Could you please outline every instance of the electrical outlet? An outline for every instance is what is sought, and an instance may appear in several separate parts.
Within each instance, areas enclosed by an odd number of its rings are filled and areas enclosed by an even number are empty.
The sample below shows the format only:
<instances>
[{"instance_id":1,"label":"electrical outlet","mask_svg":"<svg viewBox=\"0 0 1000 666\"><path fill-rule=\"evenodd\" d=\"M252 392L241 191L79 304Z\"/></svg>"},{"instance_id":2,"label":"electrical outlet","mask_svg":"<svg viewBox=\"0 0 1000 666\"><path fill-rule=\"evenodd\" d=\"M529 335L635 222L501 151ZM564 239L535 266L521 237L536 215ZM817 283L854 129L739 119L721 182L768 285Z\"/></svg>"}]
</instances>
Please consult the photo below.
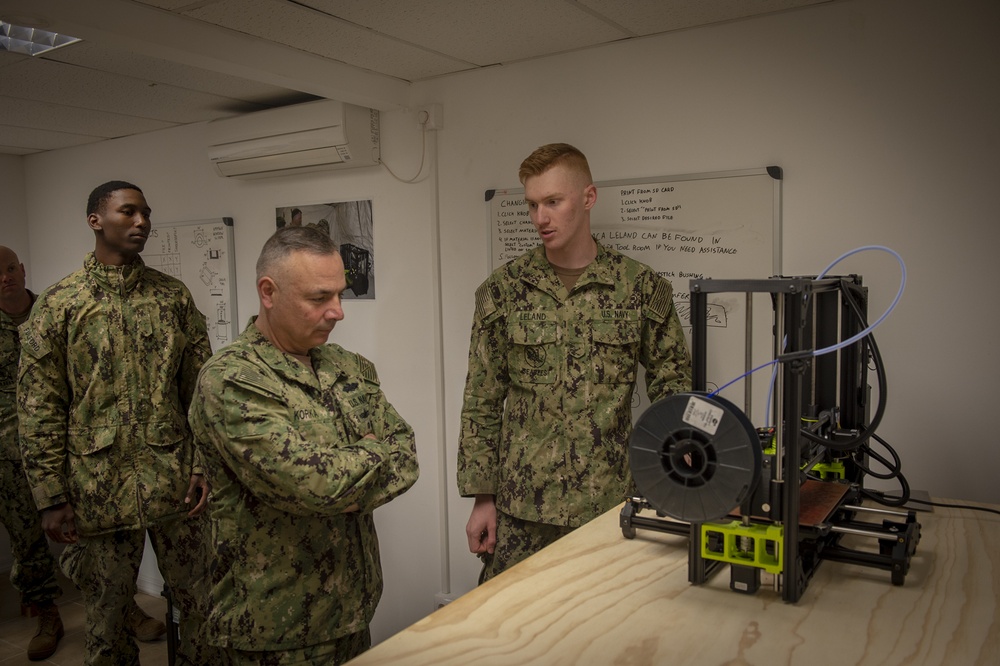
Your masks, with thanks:
<instances>
[{"instance_id":1,"label":"electrical outlet","mask_svg":"<svg viewBox=\"0 0 1000 666\"><path fill-rule=\"evenodd\" d=\"M431 130L438 130L443 129L443 108L442 104L435 103L422 106L418 111L417 116L417 121L424 129Z\"/></svg>"}]
</instances>

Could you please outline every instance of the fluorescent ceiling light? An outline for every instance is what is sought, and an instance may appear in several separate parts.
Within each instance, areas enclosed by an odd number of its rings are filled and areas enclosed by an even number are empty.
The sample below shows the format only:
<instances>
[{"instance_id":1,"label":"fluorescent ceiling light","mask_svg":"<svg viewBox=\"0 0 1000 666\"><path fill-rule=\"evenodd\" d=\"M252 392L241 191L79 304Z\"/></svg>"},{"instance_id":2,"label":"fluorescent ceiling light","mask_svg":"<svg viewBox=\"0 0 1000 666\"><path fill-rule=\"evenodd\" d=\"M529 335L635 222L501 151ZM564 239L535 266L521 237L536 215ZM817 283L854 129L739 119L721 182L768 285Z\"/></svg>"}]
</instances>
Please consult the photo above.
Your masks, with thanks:
<instances>
[{"instance_id":1,"label":"fluorescent ceiling light","mask_svg":"<svg viewBox=\"0 0 1000 666\"><path fill-rule=\"evenodd\" d=\"M30 55L38 55L47 51L80 41L80 39L73 37L36 28L13 25L0 20L0 51L5 51Z\"/></svg>"}]
</instances>

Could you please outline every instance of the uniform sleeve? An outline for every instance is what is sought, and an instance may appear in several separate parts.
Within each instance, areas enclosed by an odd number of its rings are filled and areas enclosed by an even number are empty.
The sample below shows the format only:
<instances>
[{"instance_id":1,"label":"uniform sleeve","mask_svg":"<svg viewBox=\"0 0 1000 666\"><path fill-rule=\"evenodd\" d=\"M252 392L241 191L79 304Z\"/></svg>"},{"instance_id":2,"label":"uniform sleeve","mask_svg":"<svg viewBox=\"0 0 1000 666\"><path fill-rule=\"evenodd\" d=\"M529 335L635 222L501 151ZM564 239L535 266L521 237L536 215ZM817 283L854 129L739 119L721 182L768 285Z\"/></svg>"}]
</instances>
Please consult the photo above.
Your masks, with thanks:
<instances>
[{"instance_id":1,"label":"uniform sleeve","mask_svg":"<svg viewBox=\"0 0 1000 666\"><path fill-rule=\"evenodd\" d=\"M182 319L183 330L187 340L177 377L177 384L183 412L188 413L201 368L210 357L212 352L207 330L206 318L197 308L192 297L187 293ZM205 471L200 448L194 446L192 473L201 474Z\"/></svg>"},{"instance_id":2,"label":"uniform sleeve","mask_svg":"<svg viewBox=\"0 0 1000 666\"><path fill-rule=\"evenodd\" d=\"M510 384L507 363L508 345L506 333L506 319L498 305L501 299L499 287L490 279L476 291L476 309L472 326L467 377L464 392L457 466L458 485L461 496L472 496L478 494L496 494L499 474L499 445L504 404Z\"/></svg>"},{"instance_id":3,"label":"uniform sleeve","mask_svg":"<svg viewBox=\"0 0 1000 666\"><path fill-rule=\"evenodd\" d=\"M187 338L187 343L178 372L178 384L182 406L186 413L189 409L192 397L194 393L199 373L203 365L210 357L212 353L207 331L206 318L197 308L189 292L184 302L184 307L182 315L182 324L184 333Z\"/></svg>"},{"instance_id":4,"label":"uniform sleeve","mask_svg":"<svg viewBox=\"0 0 1000 666\"><path fill-rule=\"evenodd\" d=\"M413 430L389 402L379 385L374 365L359 355L358 359L365 382L365 391L370 408L370 431L376 439L387 446L387 455L378 468L378 479L358 502L362 512L369 512L402 494L415 483L419 475L419 471ZM362 447L372 440L361 439L357 444Z\"/></svg>"},{"instance_id":5,"label":"uniform sleeve","mask_svg":"<svg viewBox=\"0 0 1000 666\"><path fill-rule=\"evenodd\" d=\"M20 444L24 468L36 505L40 510L68 501L69 495L65 469L67 458L67 433L68 411L71 399L67 374L65 317L57 316L52 308L36 303L30 319L20 328L21 346L17 394Z\"/></svg>"},{"instance_id":6,"label":"uniform sleeve","mask_svg":"<svg viewBox=\"0 0 1000 666\"><path fill-rule=\"evenodd\" d=\"M391 445L383 441L340 442L332 414L328 419L312 421L307 427L292 422L291 408L256 369L249 365L208 364L200 377L189 414L189 420L210 472L220 463L251 493L264 503L283 512L299 515L340 514L354 504L359 504L383 478L383 468L392 457Z\"/></svg>"},{"instance_id":7,"label":"uniform sleeve","mask_svg":"<svg viewBox=\"0 0 1000 666\"><path fill-rule=\"evenodd\" d=\"M673 302L672 286L670 282L652 272L648 272L644 289L644 311L640 362L644 366L648 398L651 402L667 396L691 390L691 366L689 352L677 311Z\"/></svg>"}]
</instances>

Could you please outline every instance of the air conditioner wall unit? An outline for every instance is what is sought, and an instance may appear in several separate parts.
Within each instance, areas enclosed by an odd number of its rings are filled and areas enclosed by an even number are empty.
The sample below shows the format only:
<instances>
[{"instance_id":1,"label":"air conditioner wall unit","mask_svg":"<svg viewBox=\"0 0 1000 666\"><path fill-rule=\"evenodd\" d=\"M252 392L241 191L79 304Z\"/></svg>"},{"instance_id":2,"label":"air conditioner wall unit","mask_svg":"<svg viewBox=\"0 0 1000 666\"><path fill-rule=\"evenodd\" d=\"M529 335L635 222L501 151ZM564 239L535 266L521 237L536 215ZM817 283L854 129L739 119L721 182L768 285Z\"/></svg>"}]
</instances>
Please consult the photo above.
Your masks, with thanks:
<instances>
[{"instance_id":1,"label":"air conditioner wall unit","mask_svg":"<svg viewBox=\"0 0 1000 666\"><path fill-rule=\"evenodd\" d=\"M259 178L330 169L374 166L380 163L379 111L333 100L319 101L278 108L213 121L208 124L209 142L208 155L220 177Z\"/></svg>"}]
</instances>

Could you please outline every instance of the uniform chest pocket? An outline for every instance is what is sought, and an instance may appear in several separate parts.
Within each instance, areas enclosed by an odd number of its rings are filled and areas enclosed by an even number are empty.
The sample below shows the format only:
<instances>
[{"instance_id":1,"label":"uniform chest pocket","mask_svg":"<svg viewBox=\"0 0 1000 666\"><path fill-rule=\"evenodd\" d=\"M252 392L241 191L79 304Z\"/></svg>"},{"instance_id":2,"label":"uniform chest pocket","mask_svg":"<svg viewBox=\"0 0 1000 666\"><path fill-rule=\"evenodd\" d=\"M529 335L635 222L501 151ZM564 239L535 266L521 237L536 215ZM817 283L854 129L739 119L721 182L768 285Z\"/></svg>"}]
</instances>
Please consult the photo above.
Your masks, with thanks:
<instances>
[{"instance_id":1,"label":"uniform chest pocket","mask_svg":"<svg viewBox=\"0 0 1000 666\"><path fill-rule=\"evenodd\" d=\"M322 409L306 408L294 410L293 429L309 446L313 446L323 449L333 447L348 440L348 434L341 419L335 418L334 414Z\"/></svg>"},{"instance_id":2,"label":"uniform chest pocket","mask_svg":"<svg viewBox=\"0 0 1000 666\"><path fill-rule=\"evenodd\" d=\"M556 352L557 328L555 322L531 322L515 322L508 324L508 333L511 344L508 362L508 369L512 382L525 384L547 384L556 382L558 366L558 356Z\"/></svg>"},{"instance_id":3,"label":"uniform chest pocket","mask_svg":"<svg viewBox=\"0 0 1000 666\"><path fill-rule=\"evenodd\" d=\"M0 349L0 392L8 392L12 394L16 392L17 371L19 359L19 348L15 342L9 345L4 345L4 348Z\"/></svg>"},{"instance_id":4,"label":"uniform chest pocket","mask_svg":"<svg viewBox=\"0 0 1000 666\"><path fill-rule=\"evenodd\" d=\"M16 378L12 372L17 366L16 361L5 367L0 367L0 393L5 397L3 398L8 404L15 405L14 401L16 396Z\"/></svg>"},{"instance_id":5,"label":"uniform chest pocket","mask_svg":"<svg viewBox=\"0 0 1000 666\"><path fill-rule=\"evenodd\" d=\"M187 344L187 338L180 321L172 311L155 309L154 310L140 309L134 312L133 319L136 332L135 339L139 358L177 357Z\"/></svg>"},{"instance_id":6,"label":"uniform chest pocket","mask_svg":"<svg viewBox=\"0 0 1000 666\"><path fill-rule=\"evenodd\" d=\"M638 351L641 334L639 321L601 321L592 322L592 353L595 382L605 384L634 382L636 378L636 367L638 363Z\"/></svg>"},{"instance_id":7,"label":"uniform chest pocket","mask_svg":"<svg viewBox=\"0 0 1000 666\"><path fill-rule=\"evenodd\" d=\"M359 439L369 434L374 434L376 426L376 407L378 403L377 389L371 385L362 385L358 390L345 393L340 408L347 423L348 430L354 430L355 439Z\"/></svg>"}]
</instances>

